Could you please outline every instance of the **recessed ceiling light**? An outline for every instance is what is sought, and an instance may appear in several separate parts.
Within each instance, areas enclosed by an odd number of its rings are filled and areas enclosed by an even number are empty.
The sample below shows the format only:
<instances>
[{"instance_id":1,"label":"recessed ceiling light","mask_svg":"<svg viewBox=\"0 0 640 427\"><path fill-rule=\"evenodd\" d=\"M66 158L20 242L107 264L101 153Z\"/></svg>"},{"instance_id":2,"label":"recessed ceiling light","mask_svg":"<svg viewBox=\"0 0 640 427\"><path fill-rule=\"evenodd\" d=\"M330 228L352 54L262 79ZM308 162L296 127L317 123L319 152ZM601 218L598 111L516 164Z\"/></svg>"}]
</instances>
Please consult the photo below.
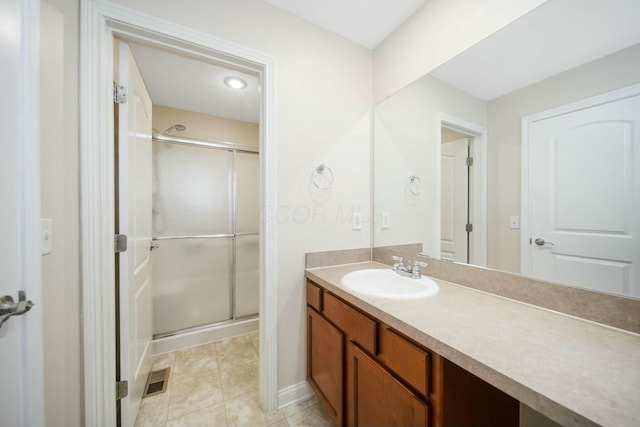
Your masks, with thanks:
<instances>
[{"instance_id":1,"label":"recessed ceiling light","mask_svg":"<svg viewBox=\"0 0 640 427\"><path fill-rule=\"evenodd\" d=\"M224 83L228 86L234 89L244 89L247 85L246 81L242 79L237 77L229 76L224 79Z\"/></svg>"}]
</instances>

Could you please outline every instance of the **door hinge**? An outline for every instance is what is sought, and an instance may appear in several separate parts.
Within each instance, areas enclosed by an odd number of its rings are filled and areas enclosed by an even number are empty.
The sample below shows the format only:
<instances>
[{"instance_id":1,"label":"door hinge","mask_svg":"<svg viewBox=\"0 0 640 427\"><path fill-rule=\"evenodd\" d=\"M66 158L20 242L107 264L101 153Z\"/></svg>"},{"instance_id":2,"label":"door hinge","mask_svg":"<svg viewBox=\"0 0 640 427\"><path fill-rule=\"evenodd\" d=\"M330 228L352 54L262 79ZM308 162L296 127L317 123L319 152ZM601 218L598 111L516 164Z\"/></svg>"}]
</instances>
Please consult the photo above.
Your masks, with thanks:
<instances>
[{"instance_id":1,"label":"door hinge","mask_svg":"<svg viewBox=\"0 0 640 427\"><path fill-rule=\"evenodd\" d=\"M123 380L121 381L117 381L116 384L116 399L119 400L124 398L128 396L128 382L127 380Z\"/></svg>"},{"instance_id":2,"label":"door hinge","mask_svg":"<svg viewBox=\"0 0 640 427\"><path fill-rule=\"evenodd\" d=\"M473 225L469 223L465 225L465 231L468 233L473 231Z\"/></svg>"},{"instance_id":3,"label":"door hinge","mask_svg":"<svg viewBox=\"0 0 640 427\"><path fill-rule=\"evenodd\" d=\"M127 100L127 90L125 86L119 85L118 84L114 82L113 86L114 96L114 102L120 104L126 104Z\"/></svg>"},{"instance_id":4,"label":"door hinge","mask_svg":"<svg viewBox=\"0 0 640 427\"><path fill-rule=\"evenodd\" d=\"M123 234L115 234L114 239L114 247L115 253L119 253L124 252L127 250L127 236Z\"/></svg>"},{"instance_id":5,"label":"door hinge","mask_svg":"<svg viewBox=\"0 0 640 427\"><path fill-rule=\"evenodd\" d=\"M473 165L473 157L467 157L466 160L466 166L469 167Z\"/></svg>"}]
</instances>

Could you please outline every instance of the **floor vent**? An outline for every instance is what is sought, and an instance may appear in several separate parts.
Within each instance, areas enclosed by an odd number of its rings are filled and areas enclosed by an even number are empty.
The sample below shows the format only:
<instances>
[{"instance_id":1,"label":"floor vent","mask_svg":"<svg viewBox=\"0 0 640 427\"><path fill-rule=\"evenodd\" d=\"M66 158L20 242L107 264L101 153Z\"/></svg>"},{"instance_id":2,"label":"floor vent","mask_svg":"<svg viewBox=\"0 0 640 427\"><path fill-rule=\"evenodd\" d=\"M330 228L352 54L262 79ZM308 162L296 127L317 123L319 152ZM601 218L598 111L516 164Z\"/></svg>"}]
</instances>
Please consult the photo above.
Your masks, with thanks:
<instances>
[{"instance_id":1,"label":"floor vent","mask_svg":"<svg viewBox=\"0 0 640 427\"><path fill-rule=\"evenodd\" d=\"M163 393L166 391L168 383L170 368L166 368L161 370L150 372L145 387L145 392L143 398L152 396Z\"/></svg>"}]
</instances>

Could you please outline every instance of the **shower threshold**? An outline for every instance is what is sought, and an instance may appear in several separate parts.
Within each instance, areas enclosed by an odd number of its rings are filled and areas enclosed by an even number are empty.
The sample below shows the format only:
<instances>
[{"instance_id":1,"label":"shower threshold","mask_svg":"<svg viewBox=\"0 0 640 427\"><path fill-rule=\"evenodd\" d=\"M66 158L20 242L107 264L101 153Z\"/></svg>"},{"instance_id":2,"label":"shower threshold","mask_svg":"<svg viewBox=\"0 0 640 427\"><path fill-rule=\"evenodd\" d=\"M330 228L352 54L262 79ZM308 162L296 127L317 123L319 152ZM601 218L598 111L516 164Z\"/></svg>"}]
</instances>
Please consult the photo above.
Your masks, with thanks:
<instances>
[{"instance_id":1,"label":"shower threshold","mask_svg":"<svg viewBox=\"0 0 640 427\"><path fill-rule=\"evenodd\" d=\"M224 321L213 324L205 325L159 334L154 334L152 343L154 355L175 351L224 339L256 331L258 331L259 319L259 315L254 315L246 318Z\"/></svg>"}]
</instances>

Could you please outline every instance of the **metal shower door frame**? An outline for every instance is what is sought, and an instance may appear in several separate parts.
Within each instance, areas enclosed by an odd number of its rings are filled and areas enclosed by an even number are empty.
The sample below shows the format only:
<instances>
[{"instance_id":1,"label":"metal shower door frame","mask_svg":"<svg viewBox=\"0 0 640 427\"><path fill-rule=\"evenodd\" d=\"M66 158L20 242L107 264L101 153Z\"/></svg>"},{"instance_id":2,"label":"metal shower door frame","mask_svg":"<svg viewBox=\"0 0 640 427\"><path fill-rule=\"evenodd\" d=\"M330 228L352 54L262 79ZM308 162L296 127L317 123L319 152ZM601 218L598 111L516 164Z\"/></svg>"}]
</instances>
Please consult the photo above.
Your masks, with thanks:
<instances>
[{"instance_id":1,"label":"metal shower door frame","mask_svg":"<svg viewBox=\"0 0 640 427\"><path fill-rule=\"evenodd\" d=\"M259 235L259 233L244 233L238 234L236 228L237 202L237 189L236 156L238 152L259 155L259 149L255 147L217 141L211 141L157 134L153 134L152 140L155 143L164 143L185 145L203 148L228 151L230 155L228 170L228 216L229 220L228 233L197 235L153 236L152 240L155 244L161 241L166 240L201 238L224 238L229 239L229 254L228 264L230 269L229 280L230 299L229 303L231 318L214 323L223 324L256 317L255 313L239 317L237 316L236 297L236 237ZM211 325L200 325L178 330L154 334L154 338L168 337L178 333L192 331L208 327Z\"/></svg>"}]
</instances>

